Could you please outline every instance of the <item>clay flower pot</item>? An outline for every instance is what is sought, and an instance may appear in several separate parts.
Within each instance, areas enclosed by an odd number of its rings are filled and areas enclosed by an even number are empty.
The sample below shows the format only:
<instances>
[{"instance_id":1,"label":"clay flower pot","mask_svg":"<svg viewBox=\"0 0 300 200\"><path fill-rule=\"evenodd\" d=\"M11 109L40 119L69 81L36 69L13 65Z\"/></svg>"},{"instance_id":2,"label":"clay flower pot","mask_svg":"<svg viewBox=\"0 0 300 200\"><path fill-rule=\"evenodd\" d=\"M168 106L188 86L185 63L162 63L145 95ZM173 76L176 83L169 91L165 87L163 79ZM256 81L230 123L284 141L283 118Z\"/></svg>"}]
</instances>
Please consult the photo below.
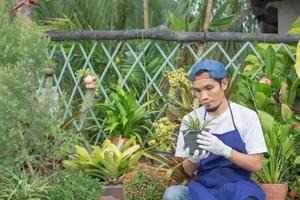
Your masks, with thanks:
<instances>
[{"instance_id":1,"label":"clay flower pot","mask_svg":"<svg viewBox=\"0 0 300 200\"><path fill-rule=\"evenodd\" d=\"M260 184L260 186L262 189L266 194L266 200L285 200L287 195L288 188L288 184L286 183L282 183L284 184Z\"/></svg>"},{"instance_id":2,"label":"clay flower pot","mask_svg":"<svg viewBox=\"0 0 300 200\"><path fill-rule=\"evenodd\" d=\"M112 137L110 140L112 141L110 142L118 146L122 145L128 141L128 138L118 137Z\"/></svg>"},{"instance_id":3,"label":"clay flower pot","mask_svg":"<svg viewBox=\"0 0 300 200\"><path fill-rule=\"evenodd\" d=\"M124 190L122 184L117 184L106 182L104 182L103 185L103 191L101 197L98 198L98 200L113 200L111 199L120 200L125 200L125 195Z\"/></svg>"}]
</instances>

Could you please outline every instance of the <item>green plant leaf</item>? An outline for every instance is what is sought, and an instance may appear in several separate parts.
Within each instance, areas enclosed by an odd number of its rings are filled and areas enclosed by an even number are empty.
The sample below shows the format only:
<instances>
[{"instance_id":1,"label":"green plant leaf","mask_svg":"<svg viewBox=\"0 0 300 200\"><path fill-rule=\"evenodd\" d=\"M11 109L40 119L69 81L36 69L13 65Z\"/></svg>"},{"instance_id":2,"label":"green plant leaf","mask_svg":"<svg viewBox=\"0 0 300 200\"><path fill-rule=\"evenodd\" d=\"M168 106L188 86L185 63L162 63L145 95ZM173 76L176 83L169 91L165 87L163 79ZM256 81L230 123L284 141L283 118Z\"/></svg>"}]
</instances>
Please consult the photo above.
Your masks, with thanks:
<instances>
[{"instance_id":1,"label":"green plant leaf","mask_svg":"<svg viewBox=\"0 0 300 200\"><path fill-rule=\"evenodd\" d=\"M257 82L256 84L256 88L258 92L259 91L266 95L267 97L270 96L271 96L272 92L272 88L269 86L265 84Z\"/></svg>"},{"instance_id":2,"label":"green plant leaf","mask_svg":"<svg viewBox=\"0 0 300 200\"><path fill-rule=\"evenodd\" d=\"M234 15L231 15L217 20L213 20L210 25L210 27L212 27L216 28L229 26L232 22Z\"/></svg>"},{"instance_id":3,"label":"green plant leaf","mask_svg":"<svg viewBox=\"0 0 300 200\"><path fill-rule=\"evenodd\" d=\"M289 107L289 106L283 103L281 106L281 112L282 118L285 122L289 122L292 116L292 111Z\"/></svg>"},{"instance_id":4,"label":"green plant leaf","mask_svg":"<svg viewBox=\"0 0 300 200\"><path fill-rule=\"evenodd\" d=\"M265 64L266 70L266 74L268 78L271 78L273 76L273 72L276 65L276 54L272 46L270 45L269 45L266 50L264 57Z\"/></svg>"},{"instance_id":5,"label":"green plant leaf","mask_svg":"<svg viewBox=\"0 0 300 200\"><path fill-rule=\"evenodd\" d=\"M300 77L300 40L297 45L296 54L296 60L295 67L296 73L299 79Z\"/></svg>"},{"instance_id":6,"label":"green plant leaf","mask_svg":"<svg viewBox=\"0 0 300 200\"><path fill-rule=\"evenodd\" d=\"M265 108L264 107L266 103L266 100L267 98L265 94L261 92L256 92L255 97L255 101L258 108L259 109Z\"/></svg>"},{"instance_id":7,"label":"green plant leaf","mask_svg":"<svg viewBox=\"0 0 300 200\"><path fill-rule=\"evenodd\" d=\"M290 34L300 34L300 17L298 17L294 22L292 25L291 29L287 32Z\"/></svg>"},{"instance_id":8,"label":"green plant leaf","mask_svg":"<svg viewBox=\"0 0 300 200\"><path fill-rule=\"evenodd\" d=\"M269 114L263 111L259 110L258 109L258 114L262 127L264 131L268 132L272 131L275 121L273 117Z\"/></svg>"},{"instance_id":9,"label":"green plant leaf","mask_svg":"<svg viewBox=\"0 0 300 200\"><path fill-rule=\"evenodd\" d=\"M300 163L300 156L297 156L294 162L294 164L295 164L299 165Z\"/></svg>"}]
</instances>

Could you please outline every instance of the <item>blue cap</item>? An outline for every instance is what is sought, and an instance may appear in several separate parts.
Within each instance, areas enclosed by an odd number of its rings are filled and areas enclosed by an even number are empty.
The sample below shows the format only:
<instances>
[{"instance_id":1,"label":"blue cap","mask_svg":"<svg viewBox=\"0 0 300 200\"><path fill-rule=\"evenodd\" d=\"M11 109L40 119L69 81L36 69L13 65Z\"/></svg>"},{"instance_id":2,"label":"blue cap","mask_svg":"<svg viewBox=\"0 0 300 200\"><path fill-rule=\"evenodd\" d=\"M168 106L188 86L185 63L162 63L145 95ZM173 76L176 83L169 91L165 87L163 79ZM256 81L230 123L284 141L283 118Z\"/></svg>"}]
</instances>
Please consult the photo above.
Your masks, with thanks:
<instances>
[{"instance_id":1,"label":"blue cap","mask_svg":"<svg viewBox=\"0 0 300 200\"><path fill-rule=\"evenodd\" d=\"M226 74L225 66L221 62L214 60L203 60L196 63L192 66L191 73L191 77L192 81L195 81L196 77L196 75L198 72L203 70L208 72L210 78L217 79L221 79L225 78Z\"/></svg>"}]
</instances>

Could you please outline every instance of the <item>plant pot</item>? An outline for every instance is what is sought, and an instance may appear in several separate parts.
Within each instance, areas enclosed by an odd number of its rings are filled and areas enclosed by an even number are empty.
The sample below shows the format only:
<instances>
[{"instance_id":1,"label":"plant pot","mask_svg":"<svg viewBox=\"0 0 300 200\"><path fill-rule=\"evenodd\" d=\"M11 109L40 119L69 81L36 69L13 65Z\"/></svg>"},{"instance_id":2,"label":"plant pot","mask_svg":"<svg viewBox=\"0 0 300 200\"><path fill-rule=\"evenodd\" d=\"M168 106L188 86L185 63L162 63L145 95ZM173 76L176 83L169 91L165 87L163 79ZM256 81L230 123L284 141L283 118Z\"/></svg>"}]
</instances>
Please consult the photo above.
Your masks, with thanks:
<instances>
[{"instance_id":1,"label":"plant pot","mask_svg":"<svg viewBox=\"0 0 300 200\"><path fill-rule=\"evenodd\" d=\"M284 184L260 184L260 186L262 189L266 194L266 200L285 200L286 198L287 193L288 189L288 184L286 183L282 183Z\"/></svg>"},{"instance_id":2,"label":"plant pot","mask_svg":"<svg viewBox=\"0 0 300 200\"><path fill-rule=\"evenodd\" d=\"M111 140L111 143L116 144L114 145L119 146L120 144L120 146L127 142L128 140L128 138L118 137L113 137L109 140Z\"/></svg>"},{"instance_id":3,"label":"plant pot","mask_svg":"<svg viewBox=\"0 0 300 200\"><path fill-rule=\"evenodd\" d=\"M199 145L196 140L197 140L197 135L202 133L200 132L203 131L203 130L208 132L210 130L208 129L205 129L201 130L193 130L183 131L184 139L184 144L185 142L184 148L186 149L188 146L190 150L190 155L193 155L196 150L198 149L200 154L201 152L201 148L200 150Z\"/></svg>"},{"instance_id":4,"label":"plant pot","mask_svg":"<svg viewBox=\"0 0 300 200\"><path fill-rule=\"evenodd\" d=\"M112 197L116 200L125 200L125 195L124 190L122 184L116 184L108 183L104 182L103 185L103 191L101 195L102 196L97 199L99 200L110 199Z\"/></svg>"}]
</instances>

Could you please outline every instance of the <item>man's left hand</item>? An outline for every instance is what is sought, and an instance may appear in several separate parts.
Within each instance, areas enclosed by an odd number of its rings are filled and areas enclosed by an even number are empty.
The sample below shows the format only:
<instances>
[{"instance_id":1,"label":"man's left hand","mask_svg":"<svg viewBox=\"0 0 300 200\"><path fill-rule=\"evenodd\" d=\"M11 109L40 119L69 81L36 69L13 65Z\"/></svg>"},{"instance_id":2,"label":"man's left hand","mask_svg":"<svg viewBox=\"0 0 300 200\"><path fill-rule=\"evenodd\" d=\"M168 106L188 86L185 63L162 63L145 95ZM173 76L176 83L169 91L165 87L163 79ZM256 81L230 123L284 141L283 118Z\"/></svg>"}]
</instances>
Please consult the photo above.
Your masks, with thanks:
<instances>
[{"instance_id":1,"label":"man's left hand","mask_svg":"<svg viewBox=\"0 0 300 200\"><path fill-rule=\"evenodd\" d=\"M199 133L197 136L197 143L199 144L199 148L206 150L216 155L220 155L228 159L229 158L231 154L232 148L226 145L219 139L215 136L208 132L204 131L202 131L200 135Z\"/></svg>"}]
</instances>

